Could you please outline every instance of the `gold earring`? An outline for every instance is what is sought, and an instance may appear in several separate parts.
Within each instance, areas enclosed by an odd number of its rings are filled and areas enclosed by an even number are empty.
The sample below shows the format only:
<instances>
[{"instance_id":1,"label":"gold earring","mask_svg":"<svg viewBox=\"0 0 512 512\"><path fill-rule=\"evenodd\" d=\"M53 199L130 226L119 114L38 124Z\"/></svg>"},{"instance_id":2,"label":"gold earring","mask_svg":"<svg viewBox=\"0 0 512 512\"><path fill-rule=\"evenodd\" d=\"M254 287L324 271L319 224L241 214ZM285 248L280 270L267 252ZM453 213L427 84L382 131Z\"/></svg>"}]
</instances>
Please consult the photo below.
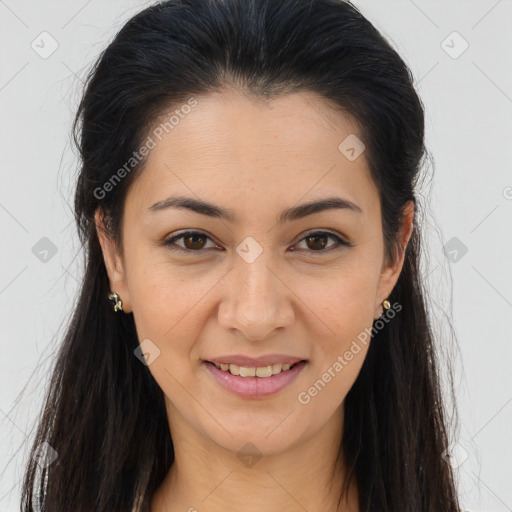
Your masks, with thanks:
<instances>
[{"instance_id":1,"label":"gold earring","mask_svg":"<svg viewBox=\"0 0 512 512\"><path fill-rule=\"evenodd\" d=\"M120 297L116 292L113 292L109 294L109 299L114 302L114 310L115 312L119 311L123 311L122 302L121 298Z\"/></svg>"},{"instance_id":2,"label":"gold earring","mask_svg":"<svg viewBox=\"0 0 512 512\"><path fill-rule=\"evenodd\" d=\"M388 300L384 300L382 303L383 310L382 311L377 318L374 318L374 321L379 319L384 313L384 310L386 310L390 309L391 305L389 301Z\"/></svg>"}]
</instances>

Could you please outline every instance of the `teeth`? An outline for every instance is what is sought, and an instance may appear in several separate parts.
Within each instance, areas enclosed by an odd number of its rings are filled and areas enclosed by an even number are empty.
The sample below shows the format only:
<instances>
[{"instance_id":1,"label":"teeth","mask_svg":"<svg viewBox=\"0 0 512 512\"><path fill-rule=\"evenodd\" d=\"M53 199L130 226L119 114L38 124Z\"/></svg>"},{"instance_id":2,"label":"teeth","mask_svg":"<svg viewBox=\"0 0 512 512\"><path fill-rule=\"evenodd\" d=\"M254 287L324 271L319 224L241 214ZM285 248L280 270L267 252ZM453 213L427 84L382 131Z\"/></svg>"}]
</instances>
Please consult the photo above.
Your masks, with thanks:
<instances>
[{"instance_id":1,"label":"teeth","mask_svg":"<svg viewBox=\"0 0 512 512\"><path fill-rule=\"evenodd\" d=\"M283 371L289 370L293 365L288 363L282 364L275 364L262 367L245 367L232 364L226 364L214 364L217 368L236 376L247 377L256 377L264 378L281 373Z\"/></svg>"},{"instance_id":2,"label":"teeth","mask_svg":"<svg viewBox=\"0 0 512 512\"><path fill-rule=\"evenodd\" d=\"M278 374L282 371L282 365L278 364L274 364L273 366L272 364L272 371L273 375Z\"/></svg>"},{"instance_id":3,"label":"teeth","mask_svg":"<svg viewBox=\"0 0 512 512\"><path fill-rule=\"evenodd\" d=\"M255 373L257 377L269 377L273 375L272 366L273 365L268 365L270 366L256 368L256 369Z\"/></svg>"},{"instance_id":4,"label":"teeth","mask_svg":"<svg viewBox=\"0 0 512 512\"><path fill-rule=\"evenodd\" d=\"M241 377L255 377L256 375L256 368L252 367L239 367L239 373Z\"/></svg>"}]
</instances>

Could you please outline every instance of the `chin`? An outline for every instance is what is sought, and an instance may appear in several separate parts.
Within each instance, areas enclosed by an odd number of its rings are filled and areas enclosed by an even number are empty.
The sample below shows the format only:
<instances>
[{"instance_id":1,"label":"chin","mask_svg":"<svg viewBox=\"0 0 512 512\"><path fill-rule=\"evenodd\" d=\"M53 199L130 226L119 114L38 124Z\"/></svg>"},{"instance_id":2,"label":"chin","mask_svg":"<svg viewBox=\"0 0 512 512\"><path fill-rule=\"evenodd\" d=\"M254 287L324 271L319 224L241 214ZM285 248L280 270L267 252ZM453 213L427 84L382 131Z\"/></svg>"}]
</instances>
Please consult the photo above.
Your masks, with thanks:
<instances>
[{"instance_id":1,"label":"chin","mask_svg":"<svg viewBox=\"0 0 512 512\"><path fill-rule=\"evenodd\" d=\"M263 456L268 456L277 455L291 449L302 442L304 435L296 431L296 422L290 423L287 429L285 425L284 426L286 415L282 416L273 416L271 424L268 421L259 423L255 422L244 425L237 425L231 422L226 422L229 426L227 432L215 424L216 427L208 428L205 433L214 443L227 450L236 454L239 458L246 455ZM293 431L289 428L293 426Z\"/></svg>"}]
</instances>

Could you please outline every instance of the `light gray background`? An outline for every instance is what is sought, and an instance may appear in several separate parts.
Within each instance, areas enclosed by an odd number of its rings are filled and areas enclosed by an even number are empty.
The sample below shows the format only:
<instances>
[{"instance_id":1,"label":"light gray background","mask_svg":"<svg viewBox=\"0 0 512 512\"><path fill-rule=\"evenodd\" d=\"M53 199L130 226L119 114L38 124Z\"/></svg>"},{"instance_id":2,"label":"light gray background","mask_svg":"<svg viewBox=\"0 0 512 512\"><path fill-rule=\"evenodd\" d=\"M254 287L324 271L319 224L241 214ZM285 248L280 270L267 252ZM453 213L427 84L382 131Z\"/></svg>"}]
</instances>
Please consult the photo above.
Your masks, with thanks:
<instances>
[{"instance_id":1,"label":"light gray background","mask_svg":"<svg viewBox=\"0 0 512 512\"><path fill-rule=\"evenodd\" d=\"M510 0L451 1L403 0L358 1L353 3L384 33L411 67L427 113L427 144L434 157L434 182L429 193L431 213L427 219L427 254L423 269L428 276L439 327L441 351L449 340L448 319L452 318L460 348L456 356L456 376L461 428L455 433L452 460L459 476L462 502L469 511L512 512L512 384L511 380L512 274L512 194L511 152L512 130L512 5ZM0 0L0 140L1 170L0 201L0 312L2 351L0 362L0 512L19 510L19 487L24 463L54 353L59 344L80 276L82 256L75 232L71 208L76 161L70 147L70 125L85 74L94 59L128 17L152 2L83 0L50 1ZM51 240L58 252L45 256L38 244L43 236ZM52 42L43 32L47 31L59 46L52 55L42 58L37 52L50 51ZM26 384L20 402L14 402Z\"/></svg>"}]
</instances>

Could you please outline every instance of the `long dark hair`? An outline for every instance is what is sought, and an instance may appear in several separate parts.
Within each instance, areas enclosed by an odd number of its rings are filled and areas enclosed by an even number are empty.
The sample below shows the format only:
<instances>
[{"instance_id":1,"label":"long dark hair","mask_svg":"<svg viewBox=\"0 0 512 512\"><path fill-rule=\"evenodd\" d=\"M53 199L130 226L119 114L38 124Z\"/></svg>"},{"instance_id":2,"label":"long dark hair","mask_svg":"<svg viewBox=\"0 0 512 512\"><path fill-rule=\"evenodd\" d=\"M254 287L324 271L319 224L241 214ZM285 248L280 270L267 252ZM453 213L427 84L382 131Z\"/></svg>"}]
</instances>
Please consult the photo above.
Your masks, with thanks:
<instances>
[{"instance_id":1,"label":"long dark hair","mask_svg":"<svg viewBox=\"0 0 512 512\"><path fill-rule=\"evenodd\" d=\"M394 49L352 3L337 0L167 0L146 8L128 21L98 59L88 77L74 124L74 137L82 162L75 195L75 215L81 242L85 250L85 272L74 311L57 358L23 482L22 511L129 512L136 505L147 511L150 499L175 459L162 392L146 366L133 356L138 342L132 314L115 314L108 299L109 283L95 227L94 214L99 207L104 213L109 235L120 244L124 197L133 180L144 169L143 159L105 192L104 186L142 144L159 115L194 98L232 85L252 95L269 98L290 92L313 91L339 110L350 113L358 121L366 148L365 157L379 191L386 256L391 259L400 255L399 235L405 202L413 201L417 207L413 233L406 250L403 269L388 301L403 306L395 318L375 333L360 373L346 397L344 430L341 449L350 469L349 477L357 480L361 512L459 512L454 473L444 453L449 444L448 412L442 397L438 357L420 269L421 235L417 187L427 152L424 143L424 108L415 90L412 73ZM49 465L34 456L44 442L58 457Z\"/></svg>"}]
</instances>

